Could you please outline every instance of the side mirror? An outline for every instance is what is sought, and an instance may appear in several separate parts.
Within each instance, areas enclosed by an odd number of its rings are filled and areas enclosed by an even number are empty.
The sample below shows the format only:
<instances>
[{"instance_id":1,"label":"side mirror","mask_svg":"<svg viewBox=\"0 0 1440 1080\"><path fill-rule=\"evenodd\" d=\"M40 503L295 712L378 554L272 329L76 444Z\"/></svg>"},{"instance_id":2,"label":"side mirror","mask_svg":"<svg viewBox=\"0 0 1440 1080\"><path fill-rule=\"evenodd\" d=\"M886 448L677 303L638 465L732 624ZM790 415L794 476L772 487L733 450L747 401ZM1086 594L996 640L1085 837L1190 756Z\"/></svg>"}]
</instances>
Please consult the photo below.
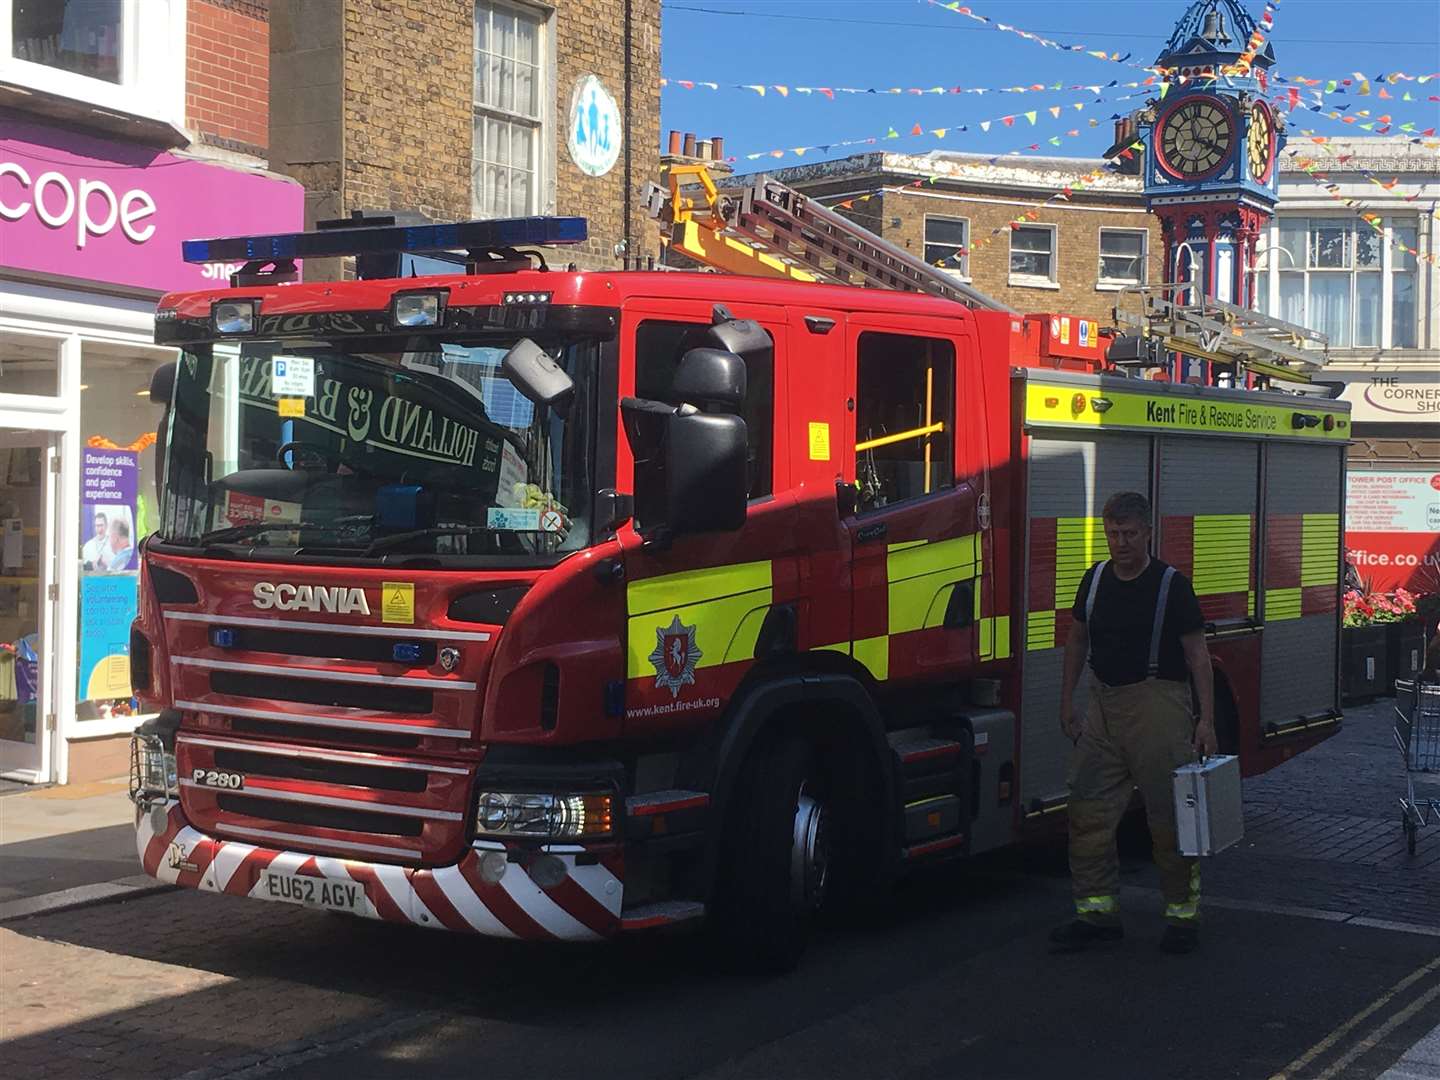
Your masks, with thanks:
<instances>
[{"instance_id":1,"label":"side mirror","mask_svg":"<svg viewBox=\"0 0 1440 1080\"><path fill-rule=\"evenodd\" d=\"M713 324L706 335L714 347L743 357L759 355L772 349L773 343L768 333L755 320L737 319L722 305L716 305L712 313Z\"/></svg>"},{"instance_id":2,"label":"side mirror","mask_svg":"<svg viewBox=\"0 0 1440 1080\"><path fill-rule=\"evenodd\" d=\"M746 424L740 417L694 412L682 409L671 414L667 426L664 455L665 491L665 523L674 534L738 530L746 520L748 481Z\"/></svg>"},{"instance_id":3,"label":"side mirror","mask_svg":"<svg viewBox=\"0 0 1440 1080\"><path fill-rule=\"evenodd\" d=\"M538 345L527 338L522 339L507 351L501 362L501 370L524 396L535 404L552 408L561 413L565 412L574 392L574 384L569 375Z\"/></svg>"},{"instance_id":4,"label":"side mirror","mask_svg":"<svg viewBox=\"0 0 1440 1080\"><path fill-rule=\"evenodd\" d=\"M745 521L748 492L747 431L744 420L737 416L701 413L692 406L673 407L653 400L626 398L621 401L623 424L635 461L634 515L638 530L649 537L739 529Z\"/></svg>"},{"instance_id":5,"label":"side mirror","mask_svg":"<svg viewBox=\"0 0 1440 1080\"><path fill-rule=\"evenodd\" d=\"M177 372L177 362L172 361L158 367L152 374L149 392L150 401L152 405L166 406L170 404Z\"/></svg>"},{"instance_id":6,"label":"side mirror","mask_svg":"<svg viewBox=\"0 0 1440 1080\"><path fill-rule=\"evenodd\" d=\"M671 393L674 399L703 409L717 408L732 412L738 411L743 404L747 388L747 378L744 360L733 352L711 348L696 348L685 352L674 377Z\"/></svg>"}]
</instances>

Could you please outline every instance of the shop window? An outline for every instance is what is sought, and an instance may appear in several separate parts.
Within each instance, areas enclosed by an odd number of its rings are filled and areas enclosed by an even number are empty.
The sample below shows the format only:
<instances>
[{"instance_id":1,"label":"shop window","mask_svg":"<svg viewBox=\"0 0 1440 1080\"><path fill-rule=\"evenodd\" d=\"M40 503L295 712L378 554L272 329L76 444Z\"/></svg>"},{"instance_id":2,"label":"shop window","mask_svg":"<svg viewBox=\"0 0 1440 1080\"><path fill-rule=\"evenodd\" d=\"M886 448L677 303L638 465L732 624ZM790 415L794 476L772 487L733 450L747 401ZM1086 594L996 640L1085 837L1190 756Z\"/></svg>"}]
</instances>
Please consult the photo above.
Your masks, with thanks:
<instances>
[{"instance_id":1,"label":"shop window","mask_svg":"<svg viewBox=\"0 0 1440 1080\"><path fill-rule=\"evenodd\" d=\"M1011 229L1010 246L1010 280L1012 285L1053 285L1056 281L1056 227L1049 225L1026 225Z\"/></svg>"},{"instance_id":2,"label":"shop window","mask_svg":"<svg viewBox=\"0 0 1440 1080\"><path fill-rule=\"evenodd\" d=\"M924 219L924 259L929 264L968 278L969 221L963 218L926 215Z\"/></svg>"},{"instance_id":3,"label":"shop window","mask_svg":"<svg viewBox=\"0 0 1440 1080\"><path fill-rule=\"evenodd\" d=\"M77 538L80 567L80 657L77 716L81 721L127 717L136 711L129 680L128 645L129 624L136 614L140 543L157 525L155 430L163 411L150 403L149 388L154 370L171 359L171 353L153 348L109 346L86 341L82 354L81 413L81 535Z\"/></svg>"},{"instance_id":4,"label":"shop window","mask_svg":"<svg viewBox=\"0 0 1440 1080\"><path fill-rule=\"evenodd\" d=\"M543 202L541 190L544 154L544 121L548 76L543 63L547 17L537 10L479 0L475 6L474 39L474 96L472 190L473 212L482 217L526 216L539 213Z\"/></svg>"},{"instance_id":5,"label":"shop window","mask_svg":"<svg viewBox=\"0 0 1440 1080\"><path fill-rule=\"evenodd\" d=\"M0 394L37 395L51 397L59 394L59 338L19 334L6 331L0 338Z\"/></svg>"},{"instance_id":6,"label":"shop window","mask_svg":"<svg viewBox=\"0 0 1440 1080\"><path fill-rule=\"evenodd\" d=\"M1261 260L1262 275L1258 287L1262 310L1273 310L1280 318L1325 334L1333 348L1414 348L1417 335L1414 258L1398 245L1413 249L1417 243L1414 219L1386 219L1378 228L1359 218L1282 217Z\"/></svg>"},{"instance_id":7,"label":"shop window","mask_svg":"<svg viewBox=\"0 0 1440 1080\"><path fill-rule=\"evenodd\" d=\"M1142 229L1125 229L1101 228L1099 232L1099 284L1104 285L1121 286L1142 285L1146 282L1146 264L1148 233Z\"/></svg>"},{"instance_id":8,"label":"shop window","mask_svg":"<svg viewBox=\"0 0 1440 1080\"><path fill-rule=\"evenodd\" d=\"M863 333L858 340L856 408L856 476L860 490L860 510L868 510L927 495L954 485L955 351L950 341L897 334Z\"/></svg>"},{"instance_id":9,"label":"shop window","mask_svg":"<svg viewBox=\"0 0 1440 1080\"><path fill-rule=\"evenodd\" d=\"M0 80L48 93L181 126L184 121L186 35L186 6L184 0L0 0Z\"/></svg>"},{"instance_id":10,"label":"shop window","mask_svg":"<svg viewBox=\"0 0 1440 1080\"><path fill-rule=\"evenodd\" d=\"M636 397L677 404L672 391L674 375L685 352L692 348L706 347L708 326L689 323L646 321L638 327L636 342ZM746 358L747 393L740 415L746 424L749 477L748 497L756 500L773 492L774 369L773 350Z\"/></svg>"}]
</instances>

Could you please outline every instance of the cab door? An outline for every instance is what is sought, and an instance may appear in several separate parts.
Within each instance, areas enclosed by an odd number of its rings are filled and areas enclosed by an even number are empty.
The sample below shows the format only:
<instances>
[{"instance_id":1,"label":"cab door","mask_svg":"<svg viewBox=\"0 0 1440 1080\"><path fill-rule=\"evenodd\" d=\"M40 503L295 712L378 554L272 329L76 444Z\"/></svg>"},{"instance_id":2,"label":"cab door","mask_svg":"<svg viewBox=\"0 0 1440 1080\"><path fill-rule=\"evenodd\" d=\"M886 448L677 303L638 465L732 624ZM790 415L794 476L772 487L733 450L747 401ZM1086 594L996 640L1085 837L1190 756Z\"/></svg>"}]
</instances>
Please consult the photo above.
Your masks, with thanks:
<instances>
[{"instance_id":1,"label":"cab door","mask_svg":"<svg viewBox=\"0 0 1440 1080\"><path fill-rule=\"evenodd\" d=\"M892 685L954 677L974 664L977 647L978 592L981 557L976 509L980 477L959 468L960 461L974 462L974 431L964 423L974 383L974 339L958 321L877 316L852 317L847 327L846 366L854 417L846 477L855 484L854 509L843 522L850 546L853 579L851 653L879 684Z\"/></svg>"},{"instance_id":2,"label":"cab door","mask_svg":"<svg viewBox=\"0 0 1440 1080\"><path fill-rule=\"evenodd\" d=\"M791 605L796 593L795 555L802 541L794 526L794 499L789 493L787 442L776 434L787 429L789 404L783 377L786 354L785 311L765 305L726 304L736 318L756 320L773 340L773 354L747 358L747 395L741 413L747 425L749 496L745 525L735 532L677 533L665 542L645 542L645 507L637 506L637 519L621 529L626 597L626 650L625 725L627 734L668 734L702 725L719 713L745 674L777 635L793 638L793 625L771 611ZM713 301L656 298L631 300L622 311L619 394L677 405L670 384L686 350L702 346L713 317ZM635 464L622 429L617 440L617 479L622 490L634 491Z\"/></svg>"}]
</instances>

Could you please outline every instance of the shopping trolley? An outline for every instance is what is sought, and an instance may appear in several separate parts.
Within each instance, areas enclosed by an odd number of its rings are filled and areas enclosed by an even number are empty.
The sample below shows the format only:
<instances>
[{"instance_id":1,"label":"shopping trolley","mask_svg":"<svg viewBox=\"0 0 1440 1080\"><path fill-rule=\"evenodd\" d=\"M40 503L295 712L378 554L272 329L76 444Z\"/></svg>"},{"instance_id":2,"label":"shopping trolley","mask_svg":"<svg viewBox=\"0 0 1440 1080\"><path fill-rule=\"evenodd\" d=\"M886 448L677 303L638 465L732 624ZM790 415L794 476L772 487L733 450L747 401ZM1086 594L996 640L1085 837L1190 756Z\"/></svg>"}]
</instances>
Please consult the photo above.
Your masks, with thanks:
<instances>
[{"instance_id":1,"label":"shopping trolley","mask_svg":"<svg viewBox=\"0 0 1440 1080\"><path fill-rule=\"evenodd\" d=\"M1435 785L1436 795L1440 795L1440 683L1429 683L1418 680L1395 682L1396 695L1394 737L1401 751L1407 771L1407 793L1400 800L1402 818L1409 854L1415 854L1418 828L1432 822L1440 822L1440 798L1424 793L1417 796L1416 781L1418 776L1423 786Z\"/></svg>"}]
</instances>

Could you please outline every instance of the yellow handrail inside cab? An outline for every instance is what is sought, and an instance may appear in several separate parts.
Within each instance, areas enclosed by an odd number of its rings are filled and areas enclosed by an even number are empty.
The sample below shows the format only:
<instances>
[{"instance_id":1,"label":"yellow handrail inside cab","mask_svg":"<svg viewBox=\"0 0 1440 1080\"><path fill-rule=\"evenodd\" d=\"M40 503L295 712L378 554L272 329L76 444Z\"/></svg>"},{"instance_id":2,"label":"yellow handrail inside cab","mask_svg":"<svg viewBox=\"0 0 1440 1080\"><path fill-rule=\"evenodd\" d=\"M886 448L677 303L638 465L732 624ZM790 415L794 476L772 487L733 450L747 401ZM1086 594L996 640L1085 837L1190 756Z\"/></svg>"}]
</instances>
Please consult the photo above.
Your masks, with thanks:
<instances>
[{"instance_id":1,"label":"yellow handrail inside cab","mask_svg":"<svg viewBox=\"0 0 1440 1080\"><path fill-rule=\"evenodd\" d=\"M857 443L855 448L857 453L915 438L923 437L943 432L945 428L944 422L937 422L922 427Z\"/></svg>"}]
</instances>

